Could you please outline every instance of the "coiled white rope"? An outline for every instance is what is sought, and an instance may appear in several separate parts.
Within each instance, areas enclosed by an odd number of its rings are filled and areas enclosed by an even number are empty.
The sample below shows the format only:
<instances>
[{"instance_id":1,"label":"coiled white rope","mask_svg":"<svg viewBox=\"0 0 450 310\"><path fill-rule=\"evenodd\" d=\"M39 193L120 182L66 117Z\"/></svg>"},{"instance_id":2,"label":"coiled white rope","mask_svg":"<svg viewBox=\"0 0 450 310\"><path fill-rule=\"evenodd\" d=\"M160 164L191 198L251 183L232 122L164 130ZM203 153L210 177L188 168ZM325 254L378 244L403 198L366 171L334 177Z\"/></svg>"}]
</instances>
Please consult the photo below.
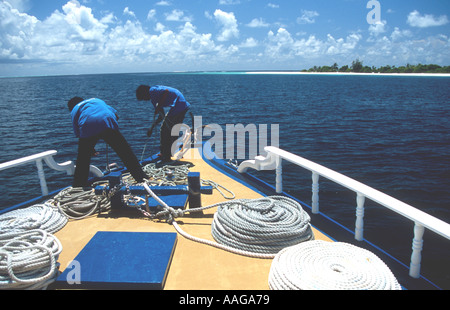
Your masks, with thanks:
<instances>
[{"instance_id":1,"label":"coiled white rope","mask_svg":"<svg viewBox=\"0 0 450 310\"><path fill-rule=\"evenodd\" d=\"M98 213L109 211L111 208L111 204L108 197L95 195L95 193L92 189L88 190L81 188L76 188L70 187L63 190L47 202L48 203L53 205L59 209L64 215L71 219L82 219L88 217L97 212Z\"/></svg>"},{"instance_id":2,"label":"coiled white rope","mask_svg":"<svg viewBox=\"0 0 450 310\"><path fill-rule=\"evenodd\" d=\"M212 228L212 232L214 239L218 242L235 248L246 249L251 252L267 254L276 254L282 249L314 238L310 223L310 217L297 202L286 197L278 196L272 196L253 200L247 199L236 200L219 205L214 217Z\"/></svg>"},{"instance_id":3,"label":"coiled white rope","mask_svg":"<svg viewBox=\"0 0 450 310\"><path fill-rule=\"evenodd\" d=\"M370 251L345 243L316 240L303 243L284 249L278 253L272 263L269 275L269 285L272 290L400 290L401 286L385 263Z\"/></svg>"},{"instance_id":4,"label":"coiled white rope","mask_svg":"<svg viewBox=\"0 0 450 310\"><path fill-rule=\"evenodd\" d=\"M151 196L165 209L156 215L157 218L164 217L181 235L190 240L208 245L240 255L259 258L274 258L279 249L286 246L313 239L314 237L309 223L310 219L308 214L294 201L285 197L270 197L254 200L237 200L229 202L224 202L205 207L186 210L176 210L170 207L153 192L145 182L144 187ZM212 224L212 234L217 242L198 238L190 235L183 231L174 219L182 216L186 213L194 213L215 207L219 207Z\"/></svg>"},{"instance_id":5,"label":"coiled white rope","mask_svg":"<svg viewBox=\"0 0 450 310\"><path fill-rule=\"evenodd\" d=\"M62 250L61 242L52 234L58 231L66 225L69 219L56 208L47 203L44 203L21 209L14 210L0 216L0 289L39 289L46 288L50 283L54 281L59 274L57 266L57 260L58 256Z\"/></svg>"},{"instance_id":6,"label":"coiled white rope","mask_svg":"<svg viewBox=\"0 0 450 310\"><path fill-rule=\"evenodd\" d=\"M23 232L9 233L0 235L0 289L44 289L58 277L59 271L57 267L57 259L62 250L61 244L57 238L43 230L38 229Z\"/></svg>"},{"instance_id":7,"label":"coiled white rope","mask_svg":"<svg viewBox=\"0 0 450 310\"><path fill-rule=\"evenodd\" d=\"M68 221L67 217L56 208L53 207L49 204L45 203L43 204L39 204L26 208L14 210L0 216L0 235L6 234L10 232L22 232L35 229L41 229L46 231L49 233L54 233L64 227Z\"/></svg>"}]
</instances>

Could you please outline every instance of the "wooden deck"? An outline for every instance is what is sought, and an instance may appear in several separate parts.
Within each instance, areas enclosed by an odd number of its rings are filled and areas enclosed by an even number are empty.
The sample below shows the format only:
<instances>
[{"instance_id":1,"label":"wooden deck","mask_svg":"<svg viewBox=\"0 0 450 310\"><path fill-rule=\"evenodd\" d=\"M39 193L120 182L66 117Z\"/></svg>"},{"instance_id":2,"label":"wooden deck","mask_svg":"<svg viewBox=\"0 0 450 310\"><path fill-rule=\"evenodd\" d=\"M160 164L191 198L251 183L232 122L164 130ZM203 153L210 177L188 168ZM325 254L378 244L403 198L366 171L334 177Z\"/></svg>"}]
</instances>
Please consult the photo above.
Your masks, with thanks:
<instances>
[{"instance_id":1,"label":"wooden deck","mask_svg":"<svg viewBox=\"0 0 450 310\"><path fill-rule=\"evenodd\" d=\"M168 274L164 289L169 290L269 290L268 278L272 260L251 258L230 253L213 247L188 240L178 234L178 240ZM76 221L70 221L64 229L55 234L63 246L63 251L60 256L61 271L71 262L95 234L98 231L139 232L176 232L173 226L167 223L143 218L103 214L98 216ZM261 198L260 194L245 187L241 184L216 170L201 159L189 159L188 161L194 164L190 171L200 172L201 178L211 180L224 186L229 189L236 195L236 199L244 198L249 199ZM216 208L206 210L202 216L187 216L176 220L179 226L186 232L195 237L214 241L211 232L211 225ZM209 206L227 200L215 189L212 195L202 195L202 206ZM327 237L314 229L315 238L330 241Z\"/></svg>"}]
</instances>

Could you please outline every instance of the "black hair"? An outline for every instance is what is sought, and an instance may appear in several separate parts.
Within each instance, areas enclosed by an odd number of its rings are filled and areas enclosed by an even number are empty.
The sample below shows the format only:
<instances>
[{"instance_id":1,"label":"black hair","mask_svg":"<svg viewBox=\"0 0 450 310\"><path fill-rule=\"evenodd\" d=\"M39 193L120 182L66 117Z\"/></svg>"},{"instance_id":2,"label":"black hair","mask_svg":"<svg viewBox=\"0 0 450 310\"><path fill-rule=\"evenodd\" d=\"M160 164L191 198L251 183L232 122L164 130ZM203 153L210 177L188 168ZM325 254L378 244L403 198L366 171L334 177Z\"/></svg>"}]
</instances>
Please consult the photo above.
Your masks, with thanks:
<instances>
[{"instance_id":1,"label":"black hair","mask_svg":"<svg viewBox=\"0 0 450 310\"><path fill-rule=\"evenodd\" d=\"M75 106L79 103L83 101L84 101L84 99L79 97L74 97L68 101L68 107L71 112Z\"/></svg>"},{"instance_id":2,"label":"black hair","mask_svg":"<svg viewBox=\"0 0 450 310\"><path fill-rule=\"evenodd\" d=\"M150 96L149 92L150 90L150 86L146 85L140 85L136 90L136 96L137 100L150 100Z\"/></svg>"}]
</instances>

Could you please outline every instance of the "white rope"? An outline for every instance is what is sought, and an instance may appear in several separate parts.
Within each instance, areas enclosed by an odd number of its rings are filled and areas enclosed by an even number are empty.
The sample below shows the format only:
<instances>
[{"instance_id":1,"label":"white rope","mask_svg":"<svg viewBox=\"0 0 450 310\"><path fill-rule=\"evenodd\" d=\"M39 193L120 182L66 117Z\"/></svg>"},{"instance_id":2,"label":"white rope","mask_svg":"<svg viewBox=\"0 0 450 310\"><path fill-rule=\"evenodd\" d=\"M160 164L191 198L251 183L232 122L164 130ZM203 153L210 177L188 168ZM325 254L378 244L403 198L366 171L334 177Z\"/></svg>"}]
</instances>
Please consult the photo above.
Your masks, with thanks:
<instances>
[{"instance_id":1,"label":"white rope","mask_svg":"<svg viewBox=\"0 0 450 310\"><path fill-rule=\"evenodd\" d=\"M269 275L269 285L272 290L400 290L401 286L385 263L370 251L345 243L316 240L303 243L284 249L278 253L272 263Z\"/></svg>"},{"instance_id":2,"label":"white rope","mask_svg":"<svg viewBox=\"0 0 450 310\"><path fill-rule=\"evenodd\" d=\"M217 183L211 180L207 180L201 179L202 185L206 186L210 186L217 190L225 199L235 199L236 196L235 195L232 191ZM230 196L226 196L225 194L220 188L224 189L226 191L230 194Z\"/></svg>"},{"instance_id":3,"label":"white rope","mask_svg":"<svg viewBox=\"0 0 450 310\"><path fill-rule=\"evenodd\" d=\"M0 237L0 289L45 289L50 283L54 282L59 274L59 271L56 264L58 257L62 250L61 244L57 238L43 230L32 230L31 231L3 234Z\"/></svg>"},{"instance_id":4,"label":"white rope","mask_svg":"<svg viewBox=\"0 0 450 310\"><path fill-rule=\"evenodd\" d=\"M41 229L50 233L54 233L66 225L68 218L57 209L46 203L44 204L39 204L26 208L14 210L0 216L0 235L6 234L10 232L21 232L36 229Z\"/></svg>"},{"instance_id":5,"label":"white rope","mask_svg":"<svg viewBox=\"0 0 450 310\"><path fill-rule=\"evenodd\" d=\"M70 187L63 190L50 200L46 202L55 206L66 216L71 219L82 219L88 217L97 212L98 213L109 211L111 209L111 205L110 201L107 197L95 195L95 193L93 189L85 190L82 188L76 188Z\"/></svg>"},{"instance_id":6,"label":"white rope","mask_svg":"<svg viewBox=\"0 0 450 310\"><path fill-rule=\"evenodd\" d=\"M247 199L235 200L218 206L218 211L215 213L212 228L212 233L215 240L222 244L241 249L246 249L252 252L267 254L276 254L282 249L314 238L310 224L310 217L297 202L286 197L278 196L272 196L253 200Z\"/></svg>"},{"instance_id":7,"label":"white rope","mask_svg":"<svg viewBox=\"0 0 450 310\"><path fill-rule=\"evenodd\" d=\"M176 165L166 165L161 167L157 167L155 163L151 163L143 167L144 172L150 177L149 182L154 186L170 186L183 185L187 184L187 178L189 171L190 164Z\"/></svg>"},{"instance_id":8,"label":"white rope","mask_svg":"<svg viewBox=\"0 0 450 310\"><path fill-rule=\"evenodd\" d=\"M165 186L188 185L188 175L191 164L171 165L166 165L161 167L157 167L155 163L151 163L143 167L144 172L151 178L147 182L154 186ZM234 199L235 195L233 192L222 185L215 182L211 180L207 180L201 179L201 184L204 186L210 186L217 190L225 199ZM136 183L131 180L133 177L126 176L124 178L125 182L130 183ZM220 188L229 193L228 197Z\"/></svg>"},{"instance_id":9,"label":"white rope","mask_svg":"<svg viewBox=\"0 0 450 310\"><path fill-rule=\"evenodd\" d=\"M274 258L280 248L314 238L309 222L309 215L294 201L288 198L275 196L254 200L237 200L189 210L176 210L170 207L149 188L148 184L144 183L144 189L165 209L156 215L156 218L163 218L173 225L177 232L186 238L193 241L208 245L240 255L259 258ZM181 229L174 219L182 216L186 213L194 213L215 207L219 208L215 216L212 227L212 234L217 242L198 238L188 234ZM238 217L230 216L229 210Z\"/></svg>"},{"instance_id":10,"label":"white rope","mask_svg":"<svg viewBox=\"0 0 450 310\"><path fill-rule=\"evenodd\" d=\"M61 244L57 238L51 234L61 230L66 224L69 219L56 208L47 203L44 203L21 209L14 210L0 216L0 289L40 289L45 288L56 279L59 274L57 266L57 260L58 256L62 250Z\"/></svg>"}]
</instances>

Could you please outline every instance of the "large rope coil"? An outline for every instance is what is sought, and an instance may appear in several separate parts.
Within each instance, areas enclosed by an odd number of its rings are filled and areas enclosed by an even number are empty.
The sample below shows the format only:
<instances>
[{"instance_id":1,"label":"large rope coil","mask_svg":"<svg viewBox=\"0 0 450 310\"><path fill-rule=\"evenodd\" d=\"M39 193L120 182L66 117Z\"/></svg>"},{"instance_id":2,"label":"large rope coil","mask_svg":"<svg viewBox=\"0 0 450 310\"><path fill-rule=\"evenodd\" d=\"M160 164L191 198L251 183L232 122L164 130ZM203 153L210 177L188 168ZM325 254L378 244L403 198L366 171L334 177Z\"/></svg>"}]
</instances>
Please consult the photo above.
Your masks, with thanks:
<instances>
[{"instance_id":1,"label":"large rope coil","mask_svg":"<svg viewBox=\"0 0 450 310\"><path fill-rule=\"evenodd\" d=\"M277 254L272 263L269 275L269 285L272 290L400 290L401 286L385 263L374 254L364 249L345 243L316 240L303 243L284 249Z\"/></svg>"},{"instance_id":2,"label":"large rope coil","mask_svg":"<svg viewBox=\"0 0 450 310\"><path fill-rule=\"evenodd\" d=\"M71 219L82 219L90 216L94 214L109 211L111 208L111 204L108 197L96 195L94 190L90 189L76 188L70 187L63 190L47 202L55 206L66 216Z\"/></svg>"},{"instance_id":3,"label":"large rope coil","mask_svg":"<svg viewBox=\"0 0 450 310\"><path fill-rule=\"evenodd\" d=\"M214 216L214 220L212 226L212 235L217 242L233 247L257 253L271 254L275 254L284 248L306 241L315 239L310 224L310 217L302 208L300 204L289 198L280 196L273 196L253 200L247 199L235 200L218 206L218 209Z\"/></svg>"},{"instance_id":4,"label":"large rope coil","mask_svg":"<svg viewBox=\"0 0 450 310\"><path fill-rule=\"evenodd\" d=\"M57 259L62 250L61 244L57 238L43 230L37 230L15 233L13 237L11 233L0 236L0 289L44 289L56 279L59 274Z\"/></svg>"},{"instance_id":5,"label":"large rope coil","mask_svg":"<svg viewBox=\"0 0 450 310\"><path fill-rule=\"evenodd\" d=\"M27 208L14 210L5 214L0 216L0 289L38 289L45 288L56 279L59 274L57 259L62 250L61 244L57 238L51 234L58 231L64 227L68 221L67 217L57 209L46 203L32 206Z\"/></svg>"},{"instance_id":6,"label":"large rope coil","mask_svg":"<svg viewBox=\"0 0 450 310\"><path fill-rule=\"evenodd\" d=\"M39 229L47 231L49 233L55 233L65 226L68 221L67 217L56 208L53 207L49 204L45 203L43 204L39 204L26 208L14 210L0 216L0 235L11 233L22 232L35 229Z\"/></svg>"}]
</instances>

